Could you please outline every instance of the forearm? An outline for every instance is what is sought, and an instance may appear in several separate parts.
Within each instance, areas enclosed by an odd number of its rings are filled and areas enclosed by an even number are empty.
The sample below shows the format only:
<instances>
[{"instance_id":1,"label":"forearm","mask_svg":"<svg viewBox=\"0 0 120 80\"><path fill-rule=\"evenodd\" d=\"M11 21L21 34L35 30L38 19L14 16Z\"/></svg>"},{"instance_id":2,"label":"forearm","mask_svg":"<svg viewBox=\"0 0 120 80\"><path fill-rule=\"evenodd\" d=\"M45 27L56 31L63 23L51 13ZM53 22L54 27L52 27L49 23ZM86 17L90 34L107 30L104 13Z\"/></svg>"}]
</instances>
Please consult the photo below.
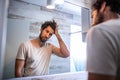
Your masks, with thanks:
<instances>
[{"instance_id":1,"label":"forearm","mask_svg":"<svg viewBox=\"0 0 120 80\"><path fill-rule=\"evenodd\" d=\"M59 33L57 34L56 35L56 36L58 40L60 48L60 51L63 56L64 54L64 57L68 57L70 54L68 49L67 48L67 47L61 37Z\"/></svg>"},{"instance_id":2,"label":"forearm","mask_svg":"<svg viewBox=\"0 0 120 80\"><path fill-rule=\"evenodd\" d=\"M15 68L15 77L22 77L22 70L25 62L23 61L25 60L16 59Z\"/></svg>"},{"instance_id":3,"label":"forearm","mask_svg":"<svg viewBox=\"0 0 120 80\"><path fill-rule=\"evenodd\" d=\"M15 77L22 77L22 75L21 71L16 71L15 73Z\"/></svg>"}]
</instances>

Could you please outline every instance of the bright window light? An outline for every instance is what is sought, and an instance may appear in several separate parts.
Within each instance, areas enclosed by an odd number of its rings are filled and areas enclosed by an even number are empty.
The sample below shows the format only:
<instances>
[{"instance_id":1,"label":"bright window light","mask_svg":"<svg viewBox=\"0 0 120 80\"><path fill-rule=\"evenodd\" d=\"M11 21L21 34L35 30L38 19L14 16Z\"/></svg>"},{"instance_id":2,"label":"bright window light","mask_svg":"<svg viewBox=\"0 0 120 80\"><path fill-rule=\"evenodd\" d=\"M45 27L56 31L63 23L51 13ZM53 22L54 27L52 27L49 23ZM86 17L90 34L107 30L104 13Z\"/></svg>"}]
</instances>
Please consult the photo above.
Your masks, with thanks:
<instances>
[{"instance_id":1,"label":"bright window light","mask_svg":"<svg viewBox=\"0 0 120 80\"><path fill-rule=\"evenodd\" d=\"M82 31L81 33L82 29L81 26L75 25L71 25L71 37L70 42L71 40L70 44L71 46L70 47L70 51L71 57L70 55L71 65L71 72L80 71L85 71L86 69L86 43L82 42Z\"/></svg>"},{"instance_id":2,"label":"bright window light","mask_svg":"<svg viewBox=\"0 0 120 80\"><path fill-rule=\"evenodd\" d=\"M50 9L55 9L55 6L51 5L47 5L47 8Z\"/></svg>"}]
</instances>

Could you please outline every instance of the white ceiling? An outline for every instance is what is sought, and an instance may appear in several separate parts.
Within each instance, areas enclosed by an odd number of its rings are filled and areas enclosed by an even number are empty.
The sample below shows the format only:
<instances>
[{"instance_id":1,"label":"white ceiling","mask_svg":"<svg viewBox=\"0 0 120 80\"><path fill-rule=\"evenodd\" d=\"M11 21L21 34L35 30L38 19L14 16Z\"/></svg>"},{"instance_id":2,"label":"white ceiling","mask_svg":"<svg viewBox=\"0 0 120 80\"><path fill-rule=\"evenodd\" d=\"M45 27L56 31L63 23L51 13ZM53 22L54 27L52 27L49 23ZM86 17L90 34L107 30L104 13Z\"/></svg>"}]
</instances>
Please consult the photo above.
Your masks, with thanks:
<instances>
[{"instance_id":1,"label":"white ceiling","mask_svg":"<svg viewBox=\"0 0 120 80\"><path fill-rule=\"evenodd\" d=\"M71 13L78 14L78 15L81 14L81 6L86 7L87 5L82 4L84 3L88 4L88 0L65 0L63 4L61 5L56 6L56 10L58 10ZM47 3L47 0L20 0L22 1L33 4L41 6L46 7Z\"/></svg>"}]
</instances>

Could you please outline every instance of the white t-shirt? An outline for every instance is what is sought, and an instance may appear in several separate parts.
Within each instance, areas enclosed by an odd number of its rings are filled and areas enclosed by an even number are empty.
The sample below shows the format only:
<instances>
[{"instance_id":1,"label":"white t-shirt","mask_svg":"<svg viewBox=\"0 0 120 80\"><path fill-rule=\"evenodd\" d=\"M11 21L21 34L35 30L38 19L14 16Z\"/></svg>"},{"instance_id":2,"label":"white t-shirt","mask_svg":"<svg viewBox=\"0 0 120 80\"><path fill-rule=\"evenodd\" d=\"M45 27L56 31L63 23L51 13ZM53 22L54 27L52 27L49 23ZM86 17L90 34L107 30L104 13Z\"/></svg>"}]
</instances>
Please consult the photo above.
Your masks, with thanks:
<instances>
[{"instance_id":1,"label":"white t-shirt","mask_svg":"<svg viewBox=\"0 0 120 80\"><path fill-rule=\"evenodd\" d=\"M47 43L43 46L40 48L38 48L34 47L30 41L29 41L22 43L19 48L16 59L21 59L25 60L24 72L24 76L31 76L44 75L48 73L48 69L50 60L50 57L52 53L52 50L55 46L49 43Z\"/></svg>"},{"instance_id":2,"label":"white t-shirt","mask_svg":"<svg viewBox=\"0 0 120 80\"><path fill-rule=\"evenodd\" d=\"M87 38L87 68L88 72L98 73L100 74L113 75L119 77L120 77L120 19L116 19L114 20L110 20L102 23L93 27L88 31Z\"/></svg>"}]
</instances>

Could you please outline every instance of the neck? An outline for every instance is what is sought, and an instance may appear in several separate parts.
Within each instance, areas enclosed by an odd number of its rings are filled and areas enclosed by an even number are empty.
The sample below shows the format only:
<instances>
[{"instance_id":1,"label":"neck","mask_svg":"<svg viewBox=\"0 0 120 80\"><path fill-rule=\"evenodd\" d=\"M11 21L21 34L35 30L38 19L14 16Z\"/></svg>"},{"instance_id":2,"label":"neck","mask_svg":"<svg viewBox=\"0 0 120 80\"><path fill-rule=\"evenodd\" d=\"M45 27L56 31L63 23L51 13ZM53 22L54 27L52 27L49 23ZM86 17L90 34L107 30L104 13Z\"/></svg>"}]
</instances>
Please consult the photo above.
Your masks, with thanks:
<instances>
[{"instance_id":1,"label":"neck","mask_svg":"<svg viewBox=\"0 0 120 80\"><path fill-rule=\"evenodd\" d=\"M105 22L107 20L114 19L118 19L119 17L119 15L115 13L113 13L109 14L107 17L106 15Z\"/></svg>"},{"instance_id":2,"label":"neck","mask_svg":"<svg viewBox=\"0 0 120 80\"><path fill-rule=\"evenodd\" d=\"M37 48L43 47L42 46L46 43L42 43L40 39L39 40L39 36L38 38L31 40L32 45L36 47Z\"/></svg>"},{"instance_id":3,"label":"neck","mask_svg":"<svg viewBox=\"0 0 120 80\"><path fill-rule=\"evenodd\" d=\"M112 19L118 19L119 17L119 15L118 14L111 11L109 7L107 8L106 9L106 10L104 14L104 21L106 21Z\"/></svg>"},{"instance_id":4,"label":"neck","mask_svg":"<svg viewBox=\"0 0 120 80\"><path fill-rule=\"evenodd\" d=\"M44 45L45 43L46 42L42 42L38 36L37 40L40 46L40 47Z\"/></svg>"}]
</instances>

